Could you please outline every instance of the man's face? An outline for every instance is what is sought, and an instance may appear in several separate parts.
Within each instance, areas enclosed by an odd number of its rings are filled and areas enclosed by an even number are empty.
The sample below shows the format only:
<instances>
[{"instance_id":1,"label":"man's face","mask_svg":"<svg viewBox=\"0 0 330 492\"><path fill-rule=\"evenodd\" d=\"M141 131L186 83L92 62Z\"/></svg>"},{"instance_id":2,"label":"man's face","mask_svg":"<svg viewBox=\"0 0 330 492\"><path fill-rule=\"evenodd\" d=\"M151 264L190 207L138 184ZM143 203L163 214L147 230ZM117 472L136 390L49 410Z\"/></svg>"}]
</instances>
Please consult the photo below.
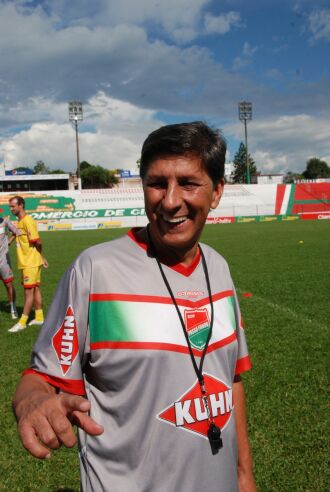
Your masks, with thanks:
<instances>
[{"instance_id":1,"label":"man's face","mask_svg":"<svg viewBox=\"0 0 330 492\"><path fill-rule=\"evenodd\" d=\"M199 158L191 156L170 156L163 158L159 158L151 163L144 178L143 183L146 213L150 223L150 230L155 247L160 251L172 251L178 253L193 251L196 247L210 209L218 206L223 190L223 181L214 187L211 179L202 166Z\"/></svg>"},{"instance_id":2,"label":"man's face","mask_svg":"<svg viewBox=\"0 0 330 492\"><path fill-rule=\"evenodd\" d=\"M17 202L17 199L12 199L11 201L10 199L9 205L11 213L16 216L19 216L23 210L24 210L23 205L19 205Z\"/></svg>"}]
</instances>

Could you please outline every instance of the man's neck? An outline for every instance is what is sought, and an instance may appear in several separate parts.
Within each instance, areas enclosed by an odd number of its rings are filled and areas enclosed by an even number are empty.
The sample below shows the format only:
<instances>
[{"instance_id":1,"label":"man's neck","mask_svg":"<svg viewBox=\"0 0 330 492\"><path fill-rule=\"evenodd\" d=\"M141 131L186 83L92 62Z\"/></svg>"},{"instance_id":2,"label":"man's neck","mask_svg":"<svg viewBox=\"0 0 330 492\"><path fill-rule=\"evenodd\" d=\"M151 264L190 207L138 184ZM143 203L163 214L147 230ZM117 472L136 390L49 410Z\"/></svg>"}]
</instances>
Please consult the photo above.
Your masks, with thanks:
<instances>
[{"instance_id":1,"label":"man's neck","mask_svg":"<svg viewBox=\"0 0 330 492\"><path fill-rule=\"evenodd\" d=\"M18 213L17 217L19 221L23 219L26 215L26 213L24 209L23 211L19 212L19 215Z\"/></svg>"},{"instance_id":2,"label":"man's neck","mask_svg":"<svg viewBox=\"0 0 330 492\"><path fill-rule=\"evenodd\" d=\"M179 248L164 247L163 245L159 244L151 237L150 238L152 242L152 246L154 253L158 258L160 262L166 265L171 266L179 264L189 267L194 261L196 257L198 250L198 242L193 247L178 249ZM149 242L148 238L147 229L142 229L140 234L147 243Z\"/></svg>"}]
</instances>

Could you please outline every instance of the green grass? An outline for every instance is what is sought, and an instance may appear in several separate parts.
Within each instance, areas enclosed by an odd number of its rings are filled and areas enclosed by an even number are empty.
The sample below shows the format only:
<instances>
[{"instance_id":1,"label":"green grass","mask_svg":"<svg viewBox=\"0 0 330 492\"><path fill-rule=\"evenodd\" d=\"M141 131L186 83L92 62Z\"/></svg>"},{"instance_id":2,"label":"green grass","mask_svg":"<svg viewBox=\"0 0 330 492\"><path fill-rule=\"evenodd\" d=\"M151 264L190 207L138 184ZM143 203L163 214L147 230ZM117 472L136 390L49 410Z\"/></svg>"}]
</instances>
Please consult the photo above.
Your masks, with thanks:
<instances>
[{"instance_id":1,"label":"green grass","mask_svg":"<svg viewBox=\"0 0 330 492\"><path fill-rule=\"evenodd\" d=\"M259 492L283 491L326 492L329 488L328 459L329 453L327 415L327 355L329 351L329 337L327 326L329 315L329 250L330 222L298 221L297 222L215 225L206 227L202 240L217 249L228 260L237 289L246 326L246 333L254 367L244 378L248 401L248 422L255 464L255 473ZM19 443L10 406L10 399L21 372L29 363L30 354L38 329L32 328L16 335L6 333L12 322L2 303L0 307L0 336L2 365L0 473L0 491L79 491L79 474L76 450L62 449L54 453L49 462L41 462L29 457ZM52 232L42 234L45 254L50 264L49 270L43 271L42 288L46 309L49 304L59 279L64 270L81 250L89 246L123 234L123 229L106 231ZM22 290L16 275L16 285L18 293L18 307L22 308ZM253 297L245 298L243 292L251 292Z\"/></svg>"}]
</instances>

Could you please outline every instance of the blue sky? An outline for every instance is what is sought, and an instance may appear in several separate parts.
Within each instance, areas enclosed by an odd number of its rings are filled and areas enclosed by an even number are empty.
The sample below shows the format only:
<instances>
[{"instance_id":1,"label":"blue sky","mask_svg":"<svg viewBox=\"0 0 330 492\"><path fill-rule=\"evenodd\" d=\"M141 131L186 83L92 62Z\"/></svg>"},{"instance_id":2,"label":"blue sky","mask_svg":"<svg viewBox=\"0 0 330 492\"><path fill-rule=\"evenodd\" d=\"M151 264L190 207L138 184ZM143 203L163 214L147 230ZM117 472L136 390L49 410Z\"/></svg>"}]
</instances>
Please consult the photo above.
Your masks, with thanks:
<instances>
[{"instance_id":1,"label":"blue sky","mask_svg":"<svg viewBox=\"0 0 330 492\"><path fill-rule=\"evenodd\" d=\"M80 159L111 168L134 168L144 139L149 132L165 123L202 119L222 130L228 142L227 163L232 160L244 135L244 127L238 120L237 104L243 99L253 103L253 120L248 124L249 150L259 170L264 173L303 171L309 157L316 156L330 162L330 70L329 55L330 33L330 0L120 0L48 0L42 1L0 0L0 110L0 158L8 169L23 165L33 166L37 160L42 160L50 167L73 171L75 164L74 130L68 121L67 102L75 98L84 103L84 121L80 126Z\"/></svg>"}]
</instances>

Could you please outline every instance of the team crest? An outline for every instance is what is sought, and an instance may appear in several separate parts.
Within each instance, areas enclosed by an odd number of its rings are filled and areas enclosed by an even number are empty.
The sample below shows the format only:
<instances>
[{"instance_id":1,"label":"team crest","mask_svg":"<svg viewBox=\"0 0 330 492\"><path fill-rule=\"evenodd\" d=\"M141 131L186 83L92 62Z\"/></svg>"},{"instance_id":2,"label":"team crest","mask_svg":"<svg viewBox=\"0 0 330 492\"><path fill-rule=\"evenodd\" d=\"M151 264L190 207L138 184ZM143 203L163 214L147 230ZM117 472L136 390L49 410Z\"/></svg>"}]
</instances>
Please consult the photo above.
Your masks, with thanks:
<instances>
[{"instance_id":1,"label":"team crest","mask_svg":"<svg viewBox=\"0 0 330 492\"><path fill-rule=\"evenodd\" d=\"M78 353L78 341L76 324L73 310L71 306L69 306L61 326L54 336L52 341L54 349L61 367L62 373L64 375L68 372L74 361Z\"/></svg>"},{"instance_id":2,"label":"team crest","mask_svg":"<svg viewBox=\"0 0 330 492\"><path fill-rule=\"evenodd\" d=\"M162 421L182 429L186 431L194 433L208 440L207 433L209 426L207 413L202 399L200 385L196 379L196 383L176 401L159 413L156 417ZM204 374L205 385L209 394L209 401L210 411L215 423L222 430L225 428L231 417L233 406L233 402L232 389L222 381L208 374Z\"/></svg>"},{"instance_id":3,"label":"team crest","mask_svg":"<svg viewBox=\"0 0 330 492\"><path fill-rule=\"evenodd\" d=\"M208 312L206 308L200 309L185 309L184 311L185 325L191 346L197 350L201 351L204 349L207 338L209 331L210 325Z\"/></svg>"}]
</instances>

